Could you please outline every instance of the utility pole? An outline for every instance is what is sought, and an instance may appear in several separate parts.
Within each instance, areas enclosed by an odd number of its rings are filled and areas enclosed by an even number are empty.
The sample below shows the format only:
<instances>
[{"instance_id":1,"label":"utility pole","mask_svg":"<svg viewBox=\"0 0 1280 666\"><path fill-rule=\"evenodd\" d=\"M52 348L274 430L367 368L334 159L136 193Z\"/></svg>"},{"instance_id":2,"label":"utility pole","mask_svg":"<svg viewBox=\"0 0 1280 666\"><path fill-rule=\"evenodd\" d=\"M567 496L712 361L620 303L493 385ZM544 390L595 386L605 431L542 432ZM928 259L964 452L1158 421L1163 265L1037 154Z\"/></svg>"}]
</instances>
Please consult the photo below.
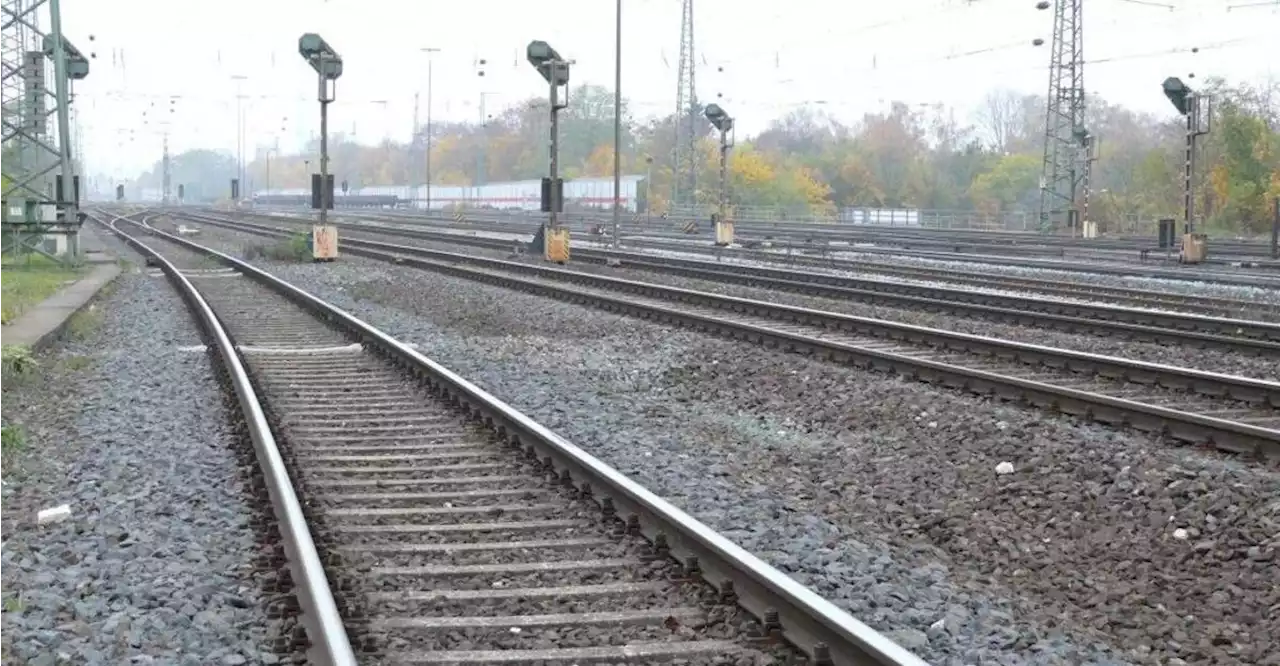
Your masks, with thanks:
<instances>
[{"instance_id":1,"label":"utility pole","mask_svg":"<svg viewBox=\"0 0 1280 666\"><path fill-rule=\"evenodd\" d=\"M483 91L483 82L481 82L481 90L479 94L479 119L480 125L479 130L481 134L477 151L476 166L476 174L473 188L473 199L480 200L479 188L485 181L484 170L487 157L487 143L488 139L487 122L485 115L485 98L490 93ZM476 74L478 79L484 79L486 72L487 59L480 58L475 61Z\"/></svg>"},{"instance_id":2,"label":"utility pole","mask_svg":"<svg viewBox=\"0 0 1280 666\"><path fill-rule=\"evenodd\" d=\"M433 54L440 51L440 48L425 47L420 50L428 54L427 100L425 140L426 148L425 166L426 196L426 208L429 214L431 208L432 186L432 172L431 165L433 144L432 121Z\"/></svg>"},{"instance_id":3,"label":"utility pole","mask_svg":"<svg viewBox=\"0 0 1280 666\"><path fill-rule=\"evenodd\" d=\"M674 207L687 201L696 212L697 173L700 160L697 150L698 104L696 95L693 17L693 0L683 0L677 90L676 133L670 206Z\"/></svg>"},{"instance_id":4,"label":"utility pole","mask_svg":"<svg viewBox=\"0 0 1280 666\"><path fill-rule=\"evenodd\" d=\"M1065 228L1073 230L1077 227L1076 195L1083 175L1082 148L1087 132L1084 126L1085 94L1083 80L1084 66L1082 46L1082 0L1054 0L1053 38L1052 37L1039 214L1041 231L1055 231ZM1040 2L1037 7L1047 10L1049 2Z\"/></svg>"},{"instance_id":5,"label":"utility pole","mask_svg":"<svg viewBox=\"0 0 1280 666\"><path fill-rule=\"evenodd\" d=\"M622 83L622 0L616 0L615 70L614 125L613 186L612 245L615 250L620 248L620 235L619 237L621 198L620 186L621 178L621 131L622 97L621 87Z\"/></svg>"},{"instance_id":6,"label":"utility pole","mask_svg":"<svg viewBox=\"0 0 1280 666\"><path fill-rule=\"evenodd\" d=\"M162 177L162 205L167 206L171 204L171 163L167 129L163 136Z\"/></svg>"},{"instance_id":7,"label":"utility pole","mask_svg":"<svg viewBox=\"0 0 1280 666\"><path fill-rule=\"evenodd\" d=\"M415 92L413 100L413 110L410 140L409 156L405 168L405 172L402 176L406 187L412 188L413 168L422 148L422 144L419 120L419 103L420 97L419 93Z\"/></svg>"},{"instance_id":8,"label":"utility pole","mask_svg":"<svg viewBox=\"0 0 1280 666\"><path fill-rule=\"evenodd\" d=\"M240 188L242 195L246 185L244 168L243 151L244 144L243 140L242 87L243 81L247 80L247 76L241 75L231 75L231 79L236 82L236 143L237 163L236 176L240 184Z\"/></svg>"},{"instance_id":9,"label":"utility pole","mask_svg":"<svg viewBox=\"0 0 1280 666\"><path fill-rule=\"evenodd\" d=\"M476 179L476 187L483 185L487 179L487 154L489 139L488 119L486 113L486 99L488 95L497 94L493 92L481 91L479 99L479 112L481 137L480 148L477 156ZM479 191L475 194L479 199Z\"/></svg>"}]
</instances>

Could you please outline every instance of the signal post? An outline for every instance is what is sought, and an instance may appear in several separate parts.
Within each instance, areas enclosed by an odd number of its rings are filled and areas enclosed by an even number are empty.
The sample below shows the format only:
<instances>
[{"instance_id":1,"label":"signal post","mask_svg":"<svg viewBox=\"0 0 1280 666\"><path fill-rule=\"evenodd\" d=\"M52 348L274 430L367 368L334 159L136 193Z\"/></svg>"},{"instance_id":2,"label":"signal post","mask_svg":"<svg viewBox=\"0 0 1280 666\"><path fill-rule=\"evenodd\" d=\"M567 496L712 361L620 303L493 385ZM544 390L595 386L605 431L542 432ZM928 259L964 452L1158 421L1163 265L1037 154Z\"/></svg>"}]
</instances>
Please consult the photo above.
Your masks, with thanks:
<instances>
[{"instance_id":1,"label":"signal post","mask_svg":"<svg viewBox=\"0 0 1280 666\"><path fill-rule=\"evenodd\" d=\"M570 63L564 59L545 41L536 40L529 43L527 50L527 59L549 85L550 133L549 177L542 178L541 197L541 211L548 213L548 221L541 234L544 260L562 264L568 262L570 257L570 232L558 224L558 213L563 212L563 182L558 173L559 131L558 112L568 106L568 86L570 70Z\"/></svg>"},{"instance_id":2,"label":"signal post","mask_svg":"<svg viewBox=\"0 0 1280 666\"><path fill-rule=\"evenodd\" d=\"M320 104L320 172L312 175L312 207L319 210L317 223L313 228L309 243L314 261L331 261L337 257L337 228L327 223L327 211L334 207L334 176L328 172L327 134L328 118L327 107L336 98L336 80L343 73L343 60L330 45L316 33L306 33L299 38L298 47L301 56L318 75L318 100Z\"/></svg>"}]
</instances>

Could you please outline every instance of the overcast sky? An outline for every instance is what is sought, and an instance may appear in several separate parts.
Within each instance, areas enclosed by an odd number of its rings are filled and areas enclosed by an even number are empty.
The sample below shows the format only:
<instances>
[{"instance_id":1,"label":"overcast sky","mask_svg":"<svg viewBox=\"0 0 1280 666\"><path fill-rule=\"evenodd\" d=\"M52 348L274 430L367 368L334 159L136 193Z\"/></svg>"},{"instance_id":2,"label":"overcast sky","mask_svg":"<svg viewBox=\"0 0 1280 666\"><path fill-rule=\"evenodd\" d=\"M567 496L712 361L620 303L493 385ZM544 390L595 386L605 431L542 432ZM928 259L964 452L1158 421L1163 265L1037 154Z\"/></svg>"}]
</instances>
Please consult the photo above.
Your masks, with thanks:
<instances>
[{"instance_id":1,"label":"overcast sky","mask_svg":"<svg viewBox=\"0 0 1280 666\"><path fill-rule=\"evenodd\" d=\"M83 51L96 52L92 73L76 89L88 173L131 176L159 158L165 116L173 153L200 147L235 152L237 85L245 96L247 151L278 142L283 152L295 151L319 127L315 77L296 52L298 36L317 31L344 57L345 67L331 111L331 130L355 133L360 142L409 138L416 92L420 94L419 117L426 121L428 47L434 48L433 116L438 119L476 119L482 91L489 114L547 90L522 55L530 39L544 39L576 63L571 79L614 87L614 0L224 0L62 0L67 36ZM818 104L840 119L853 120L894 100L951 105L971 114L988 90L1000 87L1045 94L1053 10L1037 11L1034 0L786 0L696 0L695 28L698 98L718 102L737 118L740 132L753 135L778 116L805 104ZM1087 0L1085 10L1086 90L1143 111L1172 114L1159 83L1168 75L1222 76L1235 81L1280 78L1280 6L1240 7L1260 0ZM682 0L623 0L623 92L638 117L671 113L675 105ZM476 74L476 60L488 60L483 79Z\"/></svg>"}]
</instances>

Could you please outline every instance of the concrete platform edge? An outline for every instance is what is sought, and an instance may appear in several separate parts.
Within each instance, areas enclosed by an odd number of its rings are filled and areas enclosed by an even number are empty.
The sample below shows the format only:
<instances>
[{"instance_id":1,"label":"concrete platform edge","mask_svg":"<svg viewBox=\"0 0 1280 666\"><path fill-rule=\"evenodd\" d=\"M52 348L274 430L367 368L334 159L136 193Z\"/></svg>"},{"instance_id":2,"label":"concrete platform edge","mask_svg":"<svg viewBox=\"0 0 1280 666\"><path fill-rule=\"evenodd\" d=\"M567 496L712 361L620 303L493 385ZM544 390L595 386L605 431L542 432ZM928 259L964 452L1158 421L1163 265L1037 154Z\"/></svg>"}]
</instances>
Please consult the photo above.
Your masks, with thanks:
<instances>
[{"instance_id":1,"label":"concrete platform edge","mask_svg":"<svg viewBox=\"0 0 1280 666\"><path fill-rule=\"evenodd\" d=\"M120 266L114 263L99 263L85 276L41 302L10 324L0 328L0 338L4 345L18 345L27 346L33 351L41 350L58 341L71 318L94 302L123 272Z\"/></svg>"}]
</instances>

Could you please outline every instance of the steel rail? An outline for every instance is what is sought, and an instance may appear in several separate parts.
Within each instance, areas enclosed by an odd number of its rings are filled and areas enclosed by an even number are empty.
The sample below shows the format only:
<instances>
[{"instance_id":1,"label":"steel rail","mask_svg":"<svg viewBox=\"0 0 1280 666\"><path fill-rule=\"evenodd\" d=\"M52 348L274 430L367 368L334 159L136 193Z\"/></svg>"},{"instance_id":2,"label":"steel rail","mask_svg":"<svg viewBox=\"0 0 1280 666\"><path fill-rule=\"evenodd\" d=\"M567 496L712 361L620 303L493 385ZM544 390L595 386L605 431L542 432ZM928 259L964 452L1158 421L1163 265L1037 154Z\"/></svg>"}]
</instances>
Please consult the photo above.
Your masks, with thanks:
<instances>
[{"instance_id":1,"label":"steel rail","mask_svg":"<svg viewBox=\"0 0 1280 666\"><path fill-rule=\"evenodd\" d=\"M900 306L904 305L962 315L977 315L1012 324L1037 324L1074 333L1104 331L1143 341L1150 340L1219 348L1258 355L1280 355L1280 324L1191 314L1155 312L1149 310L1116 306L1079 304L1040 298L1025 298L957 289L926 287L891 282L809 274L793 271L754 267L737 271L712 262L658 258L609 250L591 252L587 258L600 264L613 258L636 267L656 267L666 271L691 277L739 283L818 296ZM371 247L482 264L493 259L432 249L348 237L344 243L372 243ZM231 224L251 225L255 223L227 220ZM280 232L287 231L278 227L263 227ZM942 294L941 299L928 294ZM212 222L217 218L200 218Z\"/></svg>"},{"instance_id":2,"label":"steel rail","mask_svg":"<svg viewBox=\"0 0 1280 666\"><path fill-rule=\"evenodd\" d=\"M874 239L861 240L855 239L834 241L848 246L830 245L822 238L819 243L802 242L814 234L798 235L792 233L756 232L740 225L740 236L747 237L755 233L768 234L755 240L771 239L797 247L823 248L829 251L863 252L869 254L903 255L951 261L1046 268L1072 272L1089 272L1124 275L1136 274L1125 266L1090 264L1082 265L1065 263L1061 260L1028 260L1020 258L1017 253L1065 256L1062 251L1025 245L974 246L992 251L987 253L954 252L897 247L900 243L887 243L878 247L854 247L855 242L875 243ZM1274 270L1280 268L1280 263L1269 259L1229 256L1208 258L1203 266L1237 266L1265 271L1253 274L1255 279L1275 280ZM629 224L622 235L632 246L647 239L664 239L671 241L690 238L689 234L671 228L638 227ZM1142 269L1144 276L1171 279L1205 280L1220 274L1219 282L1234 277L1227 274L1207 272L1204 268L1172 269L1154 266ZM1075 248L1086 262L1090 259L1126 263L1142 257L1125 257L1117 255L1115 250ZM444 223L451 226L459 224L455 220L443 217L389 215L394 218L412 224ZM522 225L526 229L537 224L535 217L524 220L487 222L507 228L493 228L494 231L517 232ZM484 230L487 221L471 219L460 225ZM579 225L582 232L593 224L584 217ZM1186 277L1188 271L1199 271L1200 277ZM942 243L946 247L965 246L961 243Z\"/></svg>"},{"instance_id":3,"label":"steel rail","mask_svg":"<svg viewBox=\"0 0 1280 666\"><path fill-rule=\"evenodd\" d=\"M1070 263L1066 261L1041 260L992 255L972 255L912 250L856 246L811 245L798 247L791 245L793 249L819 250L825 253L844 253L904 256L937 261L1059 271L1069 273L1109 275L1120 277L1132 277L1267 288L1280 288L1280 279L1270 274L1227 272L1197 268L1175 269L1136 266L1132 264ZM689 251L690 244L673 241L652 241L642 237L627 239L627 244L679 251ZM760 251L731 248L724 253L748 256L780 256L777 252Z\"/></svg>"},{"instance_id":4,"label":"steel rail","mask_svg":"<svg viewBox=\"0 0 1280 666\"><path fill-rule=\"evenodd\" d=\"M1130 306L1115 304L1098 304L1104 307L1141 308L1181 307L1195 309L1232 312L1257 307L1280 315L1280 307L1263 303L1208 297L1190 297L1154 291L1081 284L1066 285L1050 280L898 265L876 262L825 260L805 261L806 255L780 255L776 253L764 253L763 261L774 263L785 256L791 262L850 271L880 273L917 279L954 282L992 288L1039 291L1067 298L1105 297L1129 302ZM509 249L511 241L387 224L336 223L338 227L366 233L406 237L493 249ZM796 280L846 286L858 280L882 285L888 281L871 280L785 269L776 269L719 262L724 249L682 245L681 251L715 255L717 270L754 274L777 270ZM611 257L634 263L641 261L695 266L713 263L706 260L665 257L650 254L598 248L574 248L575 258L604 263ZM306 221L265 214L269 220L296 222ZM935 286L901 285L907 287L936 291ZM882 291L897 288L901 283L888 282L892 287L880 287ZM653 247L672 250L667 244L657 243ZM759 252L734 248L726 252ZM972 295L970 290L943 288ZM505 230L500 233L524 233L524 230ZM633 246L649 246L648 242L633 242ZM1018 296L1002 296L1006 298L1023 299Z\"/></svg>"},{"instance_id":5,"label":"steel rail","mask_svg":"<svg viewBox=\"0 0 1280 666\"><path fill-rule=\"evenodd\" d=\"M1003 246L1062 246L1072 249L1122 251L1134 252L1153 248L1155 239L1135 236L1112 236L1087 239L1025 231L960 229L896 226L873 224L854 224L847 222L798 222L744 218L736 221L734 230L752 234L807 235L839 237L844 236L877 236L895 240L932 240L949 242L956 241L980 245ZM1243 241L1219 239L1212 244L1216 252L1233 256L1270 259L1270 246L1265 240ZM428 220L429 216L418 213L391 210L378 213L393 218L414 221ZM510 215L486 215L481 211L478 221L512 224L521 222ZM623 230L645 229L646 225L624 221ZM579 218L585 222L603 222L602 218L586 213Z\"/></svg>"},{"instance_id":6,"label":"steel rail","mask_svg":"<svg viewBox=\"0 0 1280 666\"><path fill-rule=\"evenodd\" d=\"M1227 347L1237 351L1280 352L1280 323L1195 314L1166 312L1107 304L1086 304L1039 297L1006 295L940 286L929 286L860 278L807 273L793 270L719 264L710 261L649 256L594 253L587 258L603 264L610 256L632 266L662 270L693 277L758 284L765 287L838 298L845 298L875 302L924 305L932 309L947 309L954 313L974 312L1017 323L1042 321L1054 327L1078 332L1092 327L1130 333L1135 337Z\"/></svg>"},{"instance_id":7,"label":"steel rail","mask_svg":"<svg viewBox=\"0 0 1280 666\"><path fill-rule=\"evenodd\" d=\"M236 397L261 470L284 547L285 555L301 611L300 618L310 644L307 652L308 662L327 666L355 666L357 662L304 513L276 441L254 387L231 339L210 307L192 283L170 262L153 249L115 226L116 221L143 224L114 214L111 223L95 217L96 221L106 227L160 268L179 292L199 322L202 331L215 349Z\"/></svg>"},{"instance_id":8,"label":"steel rail","mask_svg":"<svg viewBox=\"0 0 1280 666\"><path fill-rule=\"evenodd\" d=\"M637 516L642 533L652 543L665 540L671 552L690 570L701 570L703 580L734 592L740 605L762 621L775 610L785 639L816 661L825 656L838 666L928 666L927 663L647 489L479 387L362 320L253 265L181 237L150 228L149 232L166 240L207 255L265 285L344 330L428 383L435 392L461 405L510 444L552 461L562 478L579 483L602 508L609 502L619 514Z\"/></svg>"},{"instance_id":9,"label":"steel rail","mask_svg":"<svg viewBox=\"0 0 1280 666\"><path fill-rule=\"evenodd\" d=\"M834 297L879 299L883 302L917 302L921 300L959 304L957 311L1015 312L1022 315L1018 321L1026 321L1027 311L1047 315L1045 322L1064 321L1054 317L1066 317L1066 323L1074 323L1075 317L1100 322L1137 324L1139 328L1119 327L1141 334L1157 333L1151 327L1176 331L1170 338L1182 338L1181 333L1188 331L1205 331L1220 335L1241 334L1247 339L1280 342L1280 323L1215 315L1157 310L1158 304L1136 307L1104 303L1081 303L1040 296L1021 296L978 291L946 286L925 285L730 263L603 250L575 250L575 257L596 263L605 263L612 258L632 266L718 280L760 284L767 287L821 293L822 288L831 288L826 292ZM1266 305L1258 303L1258 309L1268 309ZM1178 342L1195 339L1187 336Z\"/></svg>"},{"instance_id":10,"label":"steel rail","mask_svg":"<svg viewBox=\"0 0 1280 666\"><path fill-rule=\"evenodd\" d=\"M1250 424L944 363L696 313L494 272L501 271L529 274L644 296L839 331L925 344L935 348L960 350L1130 381L1280 407L1280 383L1276 382L1175 367L1124 358L1053 348L863 317L745 299L546 267L376 242L347 239L345 252L585 304L600 304L608 309L690 326L831 356L841 360L862 358L864 367L880 368L1001 397L1023 397L1031 403L1109 423L1133 426L1141 430L1166 433L1179 440L1209 443L1224 450L1280 457L1280 431ZM220 221L213 224L265 236L284 237L290 233L258 225ZM423 259L418 253L446 259ZM469 268L467 263L492 269Z\"/></svg>"}]
</instances>

